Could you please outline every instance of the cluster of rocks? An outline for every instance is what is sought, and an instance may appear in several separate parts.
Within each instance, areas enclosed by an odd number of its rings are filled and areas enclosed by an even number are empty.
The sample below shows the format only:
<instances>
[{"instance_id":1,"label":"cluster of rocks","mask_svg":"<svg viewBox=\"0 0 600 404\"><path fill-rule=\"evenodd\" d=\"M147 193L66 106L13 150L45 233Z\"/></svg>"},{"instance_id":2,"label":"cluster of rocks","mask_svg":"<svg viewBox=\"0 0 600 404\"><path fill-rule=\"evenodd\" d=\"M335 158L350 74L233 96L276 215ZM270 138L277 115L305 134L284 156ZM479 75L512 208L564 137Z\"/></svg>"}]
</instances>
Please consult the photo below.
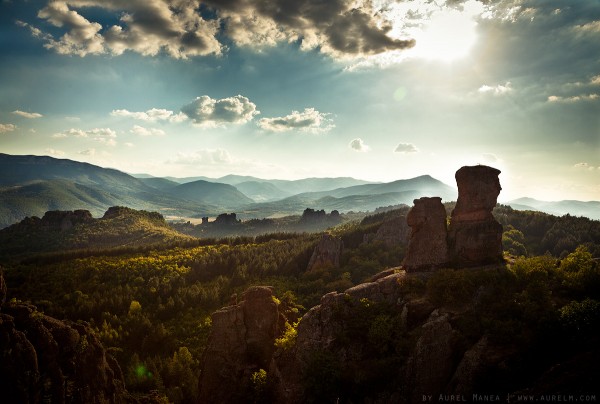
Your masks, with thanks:
<instances>
[{"instance_id":1,"label":"cluster of rocks","mask_svg":"<svg viewBox=\"0 0 600 404\"><path fill-rule=\"evenodd\" d=\"M103 347L87 324L68 321L61 321L38 312L35 306L15 303L6 303L6 284L0 272L0 389L2 403L36 403L41 402L64 403L68 402L93 403L117 403L126 402L127 394L125 390L122 372L117 362Z\"/></svg>"},{"instance_id":2,"label":"cluster of rocks","mask_svg":"<svg viewBox=\"0 0 600 404\"><path fill-rule=\"evenodd\" d=\"M466 267L502 262L502 227L491 214L496 205L498 196L501 189L498 177L500 171L494 168L480 165L463 167L457 171L455 176L458 187L458 200L452 212L449 227L447 224L446 213L440 197L425 197L414 200L414 207L409 211L407 222L412 229L407 254L402 265L409 271L431 270L445 266Z\"/></svg>"},{"instance_id":3,"label":"cluster of rocks","mask_svg":"<svg viewBox=\"0 0 600 404\"><path fill-rule=\"evenodd\" d=\"M300 219L301 223L325 221L325 220L329 221L336 222L340 220L340 216L339 211L335 210L331 211L329 215L323 209L319 210L315 210L311 208L306 208L303 213Z\"/></svg>"},{"instance_id":4,"label":"cluster of rocks","mask_svg":"<svg viewBox=\"0 0 600 404\"><path fill-rule=\"evenodd\" d=\"M30 227L33 226L45 231L67 231L77 224L82 223L88 223L94 220L91 213L87 210L77 210L73 211L47 211L42 218L35 216L25 218L20 222L9 227L13 229Z\"/></svg>"},{"instance_id":5,"label":"cluster of rocks","mask_svg":"<svg viewBox=\"0 0 600 404\"><path fill-rule=\"evenodd\" d=\"M320 303L305 314L298 325L295 343L290 349L275 348L275 340L283 335L286 320L274 299L271 287L251 287L243 296L241 302L221 309L212 315L213 326L204 356L200 379L200 402L215 402L228 403L245 402L252 389L252 374L264 368L268 375L271 401L293 404L307 402L315 392L308 390L306 382L311 361L317 353L328 352L336 360L338 367L348 374L361 373L361 365L371 358L365 357L364 340L344 340L340 337L348 331L357 315L357 307L366 304L383 305L398 315L401 321L397 326L418 337L408 354L407 359L396 368L393 376L394 384L387 386L375 402L421 402L424 394L436 397L441 393L454 395L471 393L479 377L497 366L499 362L506 359L506 355L500 355L485 337L466 347L453 326L455 314L438 309L425 299L413 296L403 291L400 284L416 276L394 267L375 276L370 281L340 292L331 292L322 297Z\"/></svg>"}]
</instances>

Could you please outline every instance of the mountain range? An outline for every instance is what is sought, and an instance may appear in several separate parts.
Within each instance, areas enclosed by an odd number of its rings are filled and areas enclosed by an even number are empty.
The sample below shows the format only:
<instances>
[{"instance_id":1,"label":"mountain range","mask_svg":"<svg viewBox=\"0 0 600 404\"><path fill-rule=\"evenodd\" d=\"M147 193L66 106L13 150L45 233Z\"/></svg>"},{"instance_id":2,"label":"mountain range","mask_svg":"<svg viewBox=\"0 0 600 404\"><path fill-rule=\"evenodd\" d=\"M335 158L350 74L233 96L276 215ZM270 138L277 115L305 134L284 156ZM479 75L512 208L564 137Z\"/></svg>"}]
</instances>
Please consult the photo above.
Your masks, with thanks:
<instances>
[{"instance_id":1,"label":"mountain range","mask_svg":"<svg viewBox=\"0 0 600 404\"><path fill-rule=\"evenodd\" d=\"M439 196L446 201L456 200L457 190L428 175L385 183L374 183L347 177L325 178L308 178L296 180L263 179L251 176L229 175L217 178L199 176L182 178L168 177L161 178L143 174L131 175L117 170L80 162L43 156L0 154L0 228L6 227L28 216L43 216L46 211L86 209L99 218L109 207L118 205L133 208L160 212L166 217L192 217L215 216L224 212L236 212L240 218L247 219L300 214L306 208L336 210L342 213L352 211L371 211L379 207L402 204L411 205L414 199L424 196ZM508 203L516 209L537 210L560 215L568 213L600 220L600 202L563 201L559 202L543 202L528 198L522 198Z\"/></svg>"}]
</instances>

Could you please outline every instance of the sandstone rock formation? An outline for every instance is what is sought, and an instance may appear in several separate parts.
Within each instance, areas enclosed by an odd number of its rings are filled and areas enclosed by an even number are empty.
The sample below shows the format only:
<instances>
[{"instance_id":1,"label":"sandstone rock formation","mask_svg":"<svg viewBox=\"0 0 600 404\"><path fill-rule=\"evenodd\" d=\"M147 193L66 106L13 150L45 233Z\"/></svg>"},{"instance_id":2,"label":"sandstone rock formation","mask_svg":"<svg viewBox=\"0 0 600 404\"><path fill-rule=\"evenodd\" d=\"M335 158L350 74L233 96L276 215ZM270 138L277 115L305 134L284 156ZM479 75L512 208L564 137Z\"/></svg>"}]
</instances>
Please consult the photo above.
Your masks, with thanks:
<instances>
[{"instance_id":1,"label":"sandstone rock formation","mask_svg":"<svg viewBox=\"0 0 600 404\"><path fill-rule=\"evenodd\" d=\"M440 197L424 197L419 199L414 199L414 205L407 215L407 222L411 229L411 234L408 246L408 251L404 260L403 265L407 271L423 271L436 269L448 262L447 234L446 219L446 212Z\"/></svg>"},{"instance_id":2,"label":"sandstone rock formation","mask_svg":"<svg viewBox=\"0 0 600 404\"><path fill-rule=\"evenodd\" d=\"M224 308L212 314L212 329L204 356L199 383L200 403L223 403L244 402L243 396L248 393L252 374L260 369L267 370L272 366L275 339L280 336L285 327L285 318L279 313L277 304L273 298L272 288L263 286L249 288L243 295L241 301L237 304Z\"/></svg>"},{"instance_id":3,"label":"sandstone rock formation","mask_svg":"<svg viewBox=\"0 0 600 404\"><path fill-rule=\"evenodd\" d=\"M2 403L35 403L49 400L53 403L78 402L85 403L118 403L125 402L126 394L122 372L115 359L110 356L87 325L54 319L39 312L32 305L10 303L0 306L0 389ZM0 284L4 281L0 273Z\"/></svg>"},{"instance_id":4,"label":"sandstone rock formation","mask_svg":"<svg viewBox=\"0 0 600 404\"><path fill-rule=\"evenodd\" d=\"M492 211L496 204L501 189L498 177L500 171L494 168L480 165L463 167L457 171L455 176L458 187L458 199L455 208L452 213L448 234L448 246L451 253L451 262L458 267L474 266L493 263L502 261L502 226L493 218Z\"/></svg>"},{"instance_id":5,"label":"sandstone rock formation","mask_svg":"<svg viewBox=\"0 0 600 404\"><path fill-rule=\"evenodd\" d=\"M493 167L481 166L466 166L459 169L455 175L458 187L458 200L451 216L449 228L446 227L446 214L440 198L422 198L414 200L414 205L407 215L407 222L412 231L408 249L403 265L409 271L427 271L445 266L468 267L490 264L502 261L502 227L491 214L496 205L498 196L501 189L498 177L500 171Z\"/></svg>"},{"instance_id":6,"label":"sandstone rock formation","mask_svg":"<svg viewBox=\"0 0 600 404\"><path fill-rule=\"evenodd\" d=\"M328 234L324 234L314 250L307 267L307 271L328 266L339 267L341 254L343 249L343 241L338 237Z\"/></svg>"}]
</instances>

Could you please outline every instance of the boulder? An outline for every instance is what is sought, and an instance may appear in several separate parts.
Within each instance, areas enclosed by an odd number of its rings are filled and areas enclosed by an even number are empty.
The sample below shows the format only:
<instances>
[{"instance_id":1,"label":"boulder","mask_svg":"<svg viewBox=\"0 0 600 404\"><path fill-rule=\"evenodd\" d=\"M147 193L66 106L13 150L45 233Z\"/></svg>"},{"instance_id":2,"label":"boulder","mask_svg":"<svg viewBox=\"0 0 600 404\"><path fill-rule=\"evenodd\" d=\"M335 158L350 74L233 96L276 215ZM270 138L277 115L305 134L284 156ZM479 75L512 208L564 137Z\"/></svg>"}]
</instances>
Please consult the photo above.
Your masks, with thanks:
<instances>
[{"instance_id":1,"label":"boulder","mask_svg":"<svg viewBox=\"0 0 600 404\"><path fill-rule=\"evenodd\" d=\"M494 263L502 261L502 227L495 219L491 213L496 204L501 189L498 176L501 172L493 167L481 166L465 166L458 170L455 175L458 187L458 199L455 207L451 215L450 225L448 231L448 247L451 255L450 259L454 266L461 267L476 266Z\"/></svg>"},{"instance_id":2,"label":"boulder","mask_svg":"<svg viewBox=\"0 0 600 404\"><path fill-rule=\"evenodd\" d=\"M424 197L419 199L415 199L413 208L408 212L407 219L407 223L411 230L411 234L408 246L408 250L403 263L404 268L409 272L433 270L445 265L448 261L447 235L446 218L446 212L440 197Z\"/></svg>"}]
</instances>

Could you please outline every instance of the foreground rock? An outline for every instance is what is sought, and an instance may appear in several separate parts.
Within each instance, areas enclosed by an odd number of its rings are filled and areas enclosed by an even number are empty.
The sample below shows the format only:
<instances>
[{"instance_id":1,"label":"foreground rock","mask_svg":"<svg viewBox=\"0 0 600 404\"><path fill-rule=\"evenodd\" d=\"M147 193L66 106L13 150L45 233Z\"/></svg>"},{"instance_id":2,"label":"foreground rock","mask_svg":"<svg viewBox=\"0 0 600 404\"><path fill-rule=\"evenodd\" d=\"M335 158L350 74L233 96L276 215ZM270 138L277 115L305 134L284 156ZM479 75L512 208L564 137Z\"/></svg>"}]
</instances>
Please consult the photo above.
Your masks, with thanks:
<instances>
[{"instance_id":1,"label":"foreground rock","mask_svg":"<svg viewBox=\"0 0 600 404\"><path fill-rule=\"evenodd\" d=\"M33 403L42 402L63 403L67 402L84 403L118 403L125 402L127 396L121 370L115 359L107 353L97 338L86 324L58 320L38 312L32 305L8 303L1 306L0 321L0 398L3 403ZM5 282L0 273L0 285Z\"/></svg>"},{"instance_id":2,"label":"foreground rock","mask_svg":"<svg viewBox=\"0 0 600 404\"><path fill-rule=\"evenodd\" d=\"M498 176L501 172L494 168L486 166L470 166L459 169L455 175L458 187L458 199L455 208L452 212L448 235L448 244L451 254L451 262L458 267L474 266L502 262L502 226L493 218L492 211L497 203L497 198L501 190Z\"/></svg>"},{"instance_id":3,"label":"foreground rock","mask_svg":"<svg viewBox=\"0 0 600 404\"><path fill-rule=\"evenodd\" d=\"M200 403L225 403L244 402L244 397L251 393L252 385L252 375L261 369L266 370L272 367L272 363L275 339L280 336L285 327L285 319L279 312L270 287L256 287L247 290L239 303L224 308L212 314L212 329L204 356L199 383Z\"/></svg>"}]
</instances>

